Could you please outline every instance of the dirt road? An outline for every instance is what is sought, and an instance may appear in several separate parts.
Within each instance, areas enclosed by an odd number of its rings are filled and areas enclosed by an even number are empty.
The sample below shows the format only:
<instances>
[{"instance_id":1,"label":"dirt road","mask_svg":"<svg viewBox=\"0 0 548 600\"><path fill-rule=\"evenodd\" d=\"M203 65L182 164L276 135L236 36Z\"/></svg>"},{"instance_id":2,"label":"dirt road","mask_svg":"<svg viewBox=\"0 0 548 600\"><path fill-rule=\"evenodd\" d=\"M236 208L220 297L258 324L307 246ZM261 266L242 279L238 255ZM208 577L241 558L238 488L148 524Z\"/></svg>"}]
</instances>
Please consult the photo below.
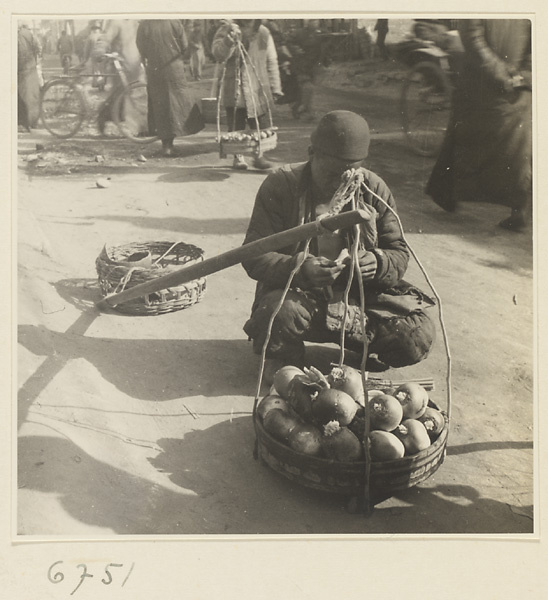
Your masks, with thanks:
<instances>
[{"instance_id":1,"label":"dirt road","mask_svg":"<svg viewBox=\"0 0 548 600\"><path fill-rule=\"evenodd\" d=\"M239 265L210 276L203 301L186 310L154 317L128 317L115 312L98 313L93 304L100 297L94 263L103 245L146 240L180 240L200 246L208 258L241 244L257 189L266 174L258 171L236 172L218 155L213 124L196 136L177 141L180 158L161 159L158 144L140 147L112 136L101 138L88 129L83 136L60 142L42 130L19 136L18 221L18 329L19 425L17 518L19 535L107 536L118 534L232 534L531 533L533 529L533 274L531 234L512 234L495 226L507 211L495 206L468 204L453 216L437 208L422 192L433 161L410 154L400 135L396 101L400 85L397 68L387 76L373 66L335 67L318 94L318 112L341 107L363 113L374 131L369 166L383 177L395 195L408 239L442 298L453 366L453 413L446 461L430 480L378 505L370 518L348 513L345 498L314 492L290 483L253 459L254 434L251 415L258 365L241 328L250 309L255 286ZM278 164L305 159L312 124L291 121L288 108L275 109L280 141L270 158ZM440 334L435 351L423 364L389 373L395 379L431 377L435 380L434 400L444 407L446 360ZM337 358L334 349L311 347L308 355L319 366ZM427 285L415 264L406 277L427 291ZM110 177L111 187L99 190L94 183L99 176ZM27 161L39 143L43 146L39 160ZM355 84L358 69L364 71L360 89Z\"/></svg>"}]
</instances>

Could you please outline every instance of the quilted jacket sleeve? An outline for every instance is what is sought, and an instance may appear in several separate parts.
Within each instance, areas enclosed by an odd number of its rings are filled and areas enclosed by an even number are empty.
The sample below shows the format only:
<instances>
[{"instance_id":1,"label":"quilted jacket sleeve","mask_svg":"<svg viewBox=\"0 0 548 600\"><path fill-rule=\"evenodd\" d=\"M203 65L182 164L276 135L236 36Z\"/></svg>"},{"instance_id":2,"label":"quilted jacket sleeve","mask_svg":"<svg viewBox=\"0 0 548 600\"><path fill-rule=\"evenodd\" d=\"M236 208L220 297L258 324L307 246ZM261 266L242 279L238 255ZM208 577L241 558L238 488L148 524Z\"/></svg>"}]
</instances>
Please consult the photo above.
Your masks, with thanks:
<instances>
[{"instance_id":1,"label":"quilted jacket sleeve","mask_svg":"<svg viewBox=\"0 0 548 600\"><path fill-rule=\"evenodd\" d=\"M249 243L291 228L296 224L298 208L294 202L287 176L280 170L269 175L265 180L258 191L244 243ZM266 284L270 287L282 287L286 284L290 274L300 255L295 248L284 248L275 252L271 252L246 260L242 264L250 278Z\"/></svg>"},{"instance_id":2,"label":"quilted jacket sleeve","mask_svg":"<svg viewBox=\"0 0 548 600\"><path fill-rule=\"evenodd\" d=\"M377 257L378 265L376 275L372 283L376 289L387 289L397 284L406 272L409 260L409 251L402 234L397 219L394 214L384 203L391 207L396 212L396 203L389 188L383 180L373 173L368 172L368 187L371 191L366 193L364 201L374 207L377 212L377 223L378 243L376 248L370 248ZM376 198L374 194L380 197L382 201Z\"/></svg>"}]
</instances>

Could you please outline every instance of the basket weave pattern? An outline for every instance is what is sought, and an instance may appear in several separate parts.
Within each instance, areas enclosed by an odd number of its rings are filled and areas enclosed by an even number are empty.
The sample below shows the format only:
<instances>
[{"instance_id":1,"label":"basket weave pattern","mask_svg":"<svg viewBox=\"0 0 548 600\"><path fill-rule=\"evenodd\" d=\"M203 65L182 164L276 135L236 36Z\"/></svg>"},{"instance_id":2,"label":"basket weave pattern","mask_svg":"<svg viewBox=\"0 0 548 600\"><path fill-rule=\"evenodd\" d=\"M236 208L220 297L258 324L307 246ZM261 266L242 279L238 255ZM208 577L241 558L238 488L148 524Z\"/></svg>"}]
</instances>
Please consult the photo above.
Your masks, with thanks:
<instances>
[{"instance_id":1,"label":"basket weave pattern","mask_svg":"<svg viewBox=\"0 0 548 600\"><path fill-rule=\"evenodd\" d=\"M363 489L365 477L365 465L363 461L343 462L311 456L296 452L270 435L260 423L260 419L256 417L259 457L271 468L289 479L309 488L335 493L350 495L359 494ZM380 500L420 483L430 477L441 465L444 459L448 433L447 423L438 438L426 449L416 454L395 460L371 463L370 482L372 498Z\"/></svg>"},{"instance_id":2,"label":"basket weave pattern","mask_svg":"<svg viewBox=\"0 0 548 600\"><path fill-rule=\"evenodd\" d=\"M166 275L187 265L192 262L203 260L203 250L193 245L182 242L156 241L152 242L135 243L118 246L104 247L96 260L96 269L103 296L118 292ZM198 279L116 305L116 310L123 313L135 315L153 315L171 312L189 307L201 300L206 290L206 277ZM133 266L130 258L137 255L150 255L150 264L143 265L138 262Z\"/></svg>"}]
</instances>

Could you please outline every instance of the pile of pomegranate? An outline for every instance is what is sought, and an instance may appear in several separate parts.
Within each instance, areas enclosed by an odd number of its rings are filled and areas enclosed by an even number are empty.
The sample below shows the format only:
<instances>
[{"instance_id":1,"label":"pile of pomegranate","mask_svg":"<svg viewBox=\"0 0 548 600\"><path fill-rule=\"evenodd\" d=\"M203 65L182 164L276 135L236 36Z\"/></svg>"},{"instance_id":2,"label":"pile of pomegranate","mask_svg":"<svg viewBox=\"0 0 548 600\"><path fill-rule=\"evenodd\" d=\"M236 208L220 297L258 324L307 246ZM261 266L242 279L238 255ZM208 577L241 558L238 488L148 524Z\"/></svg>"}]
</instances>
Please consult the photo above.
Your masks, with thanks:
<instances>
[{"instance_id":1,"label":"pile of pomegranate","mask_svg":"<svg viewBox=\"0 0 548 600\"><path fill-rule=\"evenodd\" d=\"M259 139L265 139L274 136L278 128L276 127L271 127L259 131L253 131L249 133L241 132L231 132L221 135L220 140L225 143L239 143L243 142L254 143L252 142L258 143Z\"/></svg>"},{"instance_id":2,"label":"pile of pomegranate","mask_svg":"<svg viewBox=\"0 0 548 600\"><path fill-rule=\"evenodd\" d=\"M297 452L344 462L358 461L364 459L365 405L365 394L361 372L351 367L344 365L334 367L326 376L314 367L302 370L293 366L285 366L276 372L270 393L257 404L257 415L268 433ZM445 426L444 414L430 405L428 393L424 387L417 383L404 383L393 389L367 389L370 420L370 432L368 438L369 453L372 461L387 461L413 455L425 449L435 441Z\"/></svg>"}]
</instances>

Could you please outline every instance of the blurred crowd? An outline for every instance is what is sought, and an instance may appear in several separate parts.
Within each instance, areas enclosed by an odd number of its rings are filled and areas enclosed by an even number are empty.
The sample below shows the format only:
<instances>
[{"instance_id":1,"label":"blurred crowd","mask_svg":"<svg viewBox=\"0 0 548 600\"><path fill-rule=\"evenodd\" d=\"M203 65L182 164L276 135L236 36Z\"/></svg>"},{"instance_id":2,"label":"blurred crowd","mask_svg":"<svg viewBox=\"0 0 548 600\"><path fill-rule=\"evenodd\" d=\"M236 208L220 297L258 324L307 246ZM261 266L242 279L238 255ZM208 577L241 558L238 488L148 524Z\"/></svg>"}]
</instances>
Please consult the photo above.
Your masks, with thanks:
<instances>
[{"instance_id":1,"label":"blurred crowd","mask_svg":"<svg viewBox=\"0 0 548 600\"><path fill-rule=\"evenodd\" d=\"M189 80L200 81L206 60L216 63L211 94L223 109L228 131L260 130L272 124L272 104L287 105L294 120L315 121L315 93L330 64L334 49L333 40L345 38L344 20L329 20L311 20L231 19L186 21L163 19L141 20L92 20L78 33L62 30L56 40L45 30L39 35L22 20L18 31L18 124L28 131L39 123L40 90L44 83L41 66L43 50L57 54L63 73L84 72L92 76L93 85L103 90L109 63L104 61L105 53L114 52L121 56L128 81L146 81L148 93L148 134L161 138L164 156L175 156L174 138L198 133L204 126L201 102ZM437 46L453 58L454 89L452 115L445 142L426 191L446 210L455 210L460 199L479 199L511 206L512 214L501 225L519 231L527 221L531 203L532 124L531 107L531 24L523 19L414 19L410 33L411 43ZM355 37L362 58L376 57L385 62L391 57L386 41L391 32L389 19L378 19L374 26L358 26ZM101 133L112 116L108 98L101 108L97 124ZM252 157L254 168L269 169L272 165L259 153ZM236 169L248 169L245 157L235 154L232 167ZM113 80L111 96L124 82Z\"/></svg>"}]
</instances>

